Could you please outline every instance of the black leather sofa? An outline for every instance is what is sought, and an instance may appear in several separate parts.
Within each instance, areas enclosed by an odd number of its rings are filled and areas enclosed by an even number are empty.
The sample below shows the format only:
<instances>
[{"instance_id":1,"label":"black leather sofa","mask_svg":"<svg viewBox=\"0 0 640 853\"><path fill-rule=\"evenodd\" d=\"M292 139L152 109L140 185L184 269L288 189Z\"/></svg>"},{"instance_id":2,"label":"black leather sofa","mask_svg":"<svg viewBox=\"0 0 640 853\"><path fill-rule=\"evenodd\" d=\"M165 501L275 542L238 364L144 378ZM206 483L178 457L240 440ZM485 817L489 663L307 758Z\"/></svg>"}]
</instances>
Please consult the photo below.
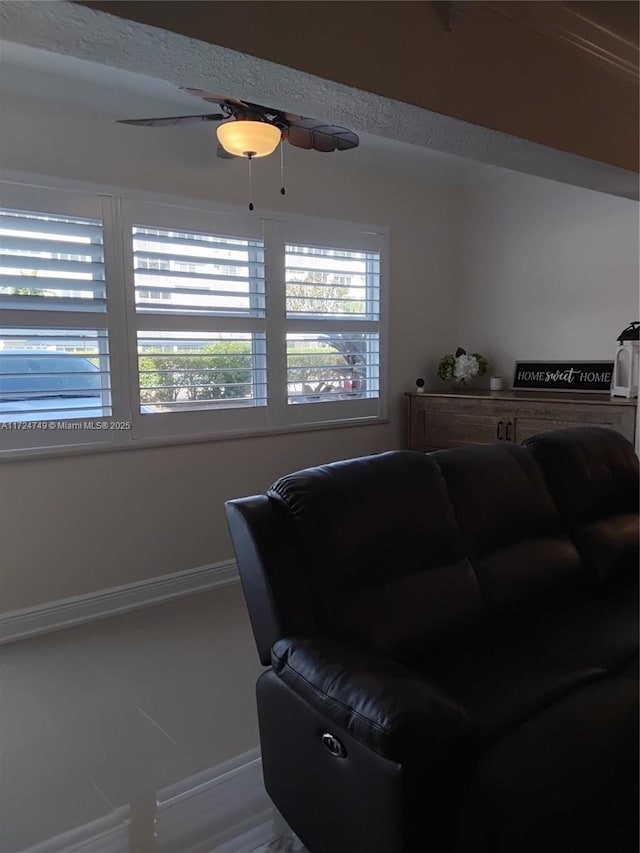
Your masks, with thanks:
<instances>
[{"instance_id":1,"label":"black leather sofa","mask_svg":"<svg viewBox=\"0 0 640 853\"><path fill-rule=\"evenodd\" d=\"M469 447L426 454L397 451L325 465L284 476L263 495L227 502L227 515L260 659L269 669L257 680L257 700L265 786L277 807L311 853L499 853L630 853L638 850L638 461L629 442L617 433L597 427L544 433L518 446Z\"/></svg>"}]
</instances>

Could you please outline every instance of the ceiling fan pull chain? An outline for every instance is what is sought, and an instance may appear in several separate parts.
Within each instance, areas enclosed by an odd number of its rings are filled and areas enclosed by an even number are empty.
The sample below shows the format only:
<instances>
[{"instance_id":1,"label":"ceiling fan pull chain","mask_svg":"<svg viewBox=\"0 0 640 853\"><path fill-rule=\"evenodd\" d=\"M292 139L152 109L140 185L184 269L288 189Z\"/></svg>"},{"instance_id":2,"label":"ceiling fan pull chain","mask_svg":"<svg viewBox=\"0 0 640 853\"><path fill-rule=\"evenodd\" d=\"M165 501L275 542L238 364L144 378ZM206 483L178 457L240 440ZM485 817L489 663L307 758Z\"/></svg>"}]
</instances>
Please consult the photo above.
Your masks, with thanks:
<instances>
[{"instance_id":1,"label":"ceiling fan pull chain","mask_svg":"<svg viewBox=\"0 0 640 853\"><path fill-rule=\"evenodd\" d=\"M284 182L284 137L281 137L280 144L280 161L281 183L281 187L280 192L283 197L286 193Z\"/></svg>"},{"instance_id":2,"label":"ceiling fan pull chain","mask_svg":"<svg viewBox=\"0 0 640 853\"><path fill-rule=\"evenodd\" d=\"M254 210L254 206L252 200L253 193L252 188L252 156L250 153L248 156L249 184L249 210L252 211Z\"/></svg>"}]
</instances>

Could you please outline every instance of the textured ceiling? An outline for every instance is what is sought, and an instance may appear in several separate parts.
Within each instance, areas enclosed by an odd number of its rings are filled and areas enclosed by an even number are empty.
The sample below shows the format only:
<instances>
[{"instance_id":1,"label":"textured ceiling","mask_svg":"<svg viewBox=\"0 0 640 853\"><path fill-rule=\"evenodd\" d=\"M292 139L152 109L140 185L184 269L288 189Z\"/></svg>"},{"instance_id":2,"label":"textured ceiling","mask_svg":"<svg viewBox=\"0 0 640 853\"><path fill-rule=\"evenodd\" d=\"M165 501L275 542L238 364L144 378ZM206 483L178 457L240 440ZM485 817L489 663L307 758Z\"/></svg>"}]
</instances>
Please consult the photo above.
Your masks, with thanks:
<instances>
[{"instance_id":1,"label":"textured ceiling","mask_svg":"<svg viewBox=\"0 0 640 853\"><path fill-rule=\"evenodd\" d=\"M637 2L578 3L561 0L484 0L441 2L402 0L324 0L320 2L272 0L81 0L82 5L303 71L342 84L625 169L638 171L638 34L619 12L631 7L637 17Z\"/></svg>"},{"instance_id":2,"label":"textured ceiling","mask_svg":"<svg viewBox=\"0 0 640 853\"><path fill-rule=\"evenodd\" d=\"M62 116L82 115L90 118L98 129L121 119L212 112L213 108L200 99L181 91L178 86L164 80L10 42L0 41L0 102L7 118L13 106L23 103L38 111L55 111ZM347 156L353 165L371 167L396 173L437 175L443 179L452 179L487 167L473 161L427 148L383 138L367 132L360 132L360 148ZM185 134L211 134L211 126L204 124L188 128L170 128L159 132L180 138Z\"/></svg>"},{"instance_id":3,"label":"textured ceiling","mask_svg":"<svg viewBox=\"0 0 640 853\"><path fill-rule=\"evenodd\" d=\"M74 72L86 82L116 80L118 69L148 78L127 79L127 86L147 98L148 109L135 111L140 115L154 115L154 106L168 105L176 96L176 106L184 102L186 112L192 112L193 99L178 101L187 96L174 92L169 84L200 87L343 124L370 138L369 156L393 158L401 154L418 162L433 162L439 155L452 155L474 163L502 167L626 197L637 197L637 176L632 173L372 94L231 50L66 3L16 2L9 0L0 6L1 29L3 40L87 61L75 66ZM447 157L441 159L442 167L469 168ZM7 63L16 58L16 48L8 48ZM117 107L124 107L126 102L118 99ZM96 68L96 62L109 68Z\"/></svg>"}]
</instances>

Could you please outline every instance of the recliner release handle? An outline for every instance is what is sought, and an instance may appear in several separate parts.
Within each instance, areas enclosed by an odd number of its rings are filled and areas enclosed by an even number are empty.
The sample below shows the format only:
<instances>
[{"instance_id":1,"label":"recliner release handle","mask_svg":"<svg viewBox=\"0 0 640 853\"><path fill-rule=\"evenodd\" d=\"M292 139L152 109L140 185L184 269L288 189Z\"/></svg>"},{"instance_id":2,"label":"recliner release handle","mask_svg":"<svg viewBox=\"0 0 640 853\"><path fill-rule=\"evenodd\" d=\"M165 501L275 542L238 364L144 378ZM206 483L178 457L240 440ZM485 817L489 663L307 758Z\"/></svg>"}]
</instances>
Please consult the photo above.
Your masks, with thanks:
<instances>
[{"instance_id":1,"label":"recliner release handle","mask_svg":"<svg viewBox=\"0 0 640 853\"><path fill-rule=\"evenodd\" d=\"M339 758L345 758L347 754L345 747L340 741L340 740L330 733L324 733L322 736L322 743L333 756Z\"/></svg>"}]
</instances>

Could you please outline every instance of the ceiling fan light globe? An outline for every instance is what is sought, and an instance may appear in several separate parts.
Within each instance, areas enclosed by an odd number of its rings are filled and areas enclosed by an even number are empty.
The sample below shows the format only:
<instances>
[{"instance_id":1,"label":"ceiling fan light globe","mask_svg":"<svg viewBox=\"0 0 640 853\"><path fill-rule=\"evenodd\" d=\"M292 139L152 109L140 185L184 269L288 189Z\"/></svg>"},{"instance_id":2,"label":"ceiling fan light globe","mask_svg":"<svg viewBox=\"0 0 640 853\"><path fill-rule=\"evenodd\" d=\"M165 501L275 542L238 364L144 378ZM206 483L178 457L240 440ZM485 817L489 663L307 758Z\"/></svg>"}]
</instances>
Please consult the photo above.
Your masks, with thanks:
<instances>
[{"instance_id":1,"label":"ceiling fan light globe","mask_svg":"<svg viewBox=\"0 0 640 853\"><path fill-rule=\"evenodd\" d=\"M281 138L281 131L276 126L263 121L243 120L230 120L218 126L216 133L218 140L225 151L233 155L255 158L267 156L274 152Z\"/></svg>"}]
</instances>

